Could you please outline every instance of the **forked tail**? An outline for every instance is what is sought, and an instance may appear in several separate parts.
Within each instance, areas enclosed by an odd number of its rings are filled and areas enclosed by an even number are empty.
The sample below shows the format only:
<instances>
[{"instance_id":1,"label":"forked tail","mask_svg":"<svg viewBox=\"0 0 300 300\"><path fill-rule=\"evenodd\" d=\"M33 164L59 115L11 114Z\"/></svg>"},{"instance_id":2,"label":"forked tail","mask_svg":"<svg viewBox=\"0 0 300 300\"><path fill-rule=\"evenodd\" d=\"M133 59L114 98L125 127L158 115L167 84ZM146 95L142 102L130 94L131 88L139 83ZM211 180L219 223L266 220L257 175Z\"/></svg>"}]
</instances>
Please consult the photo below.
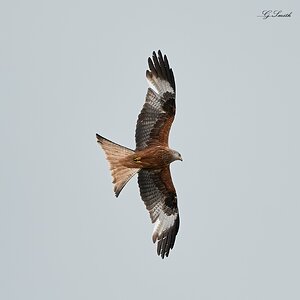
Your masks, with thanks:
<instances>
[{"instance_id":1,"label":"forked tail","mask_svg":"<svg viewBox=\"0 0 300 300\"><path fill-rule=\"evenodd\" d=\"M129 155L133 154L134 151L123 146L117 144L97 134L96 133L97 142L100 144L106 155L106 159L107 159L110 165L111 174L113 178L114 191L117 198L126 183L141 169L129 168L124 165L119 161Z\"/></svg>"}]
</instances>

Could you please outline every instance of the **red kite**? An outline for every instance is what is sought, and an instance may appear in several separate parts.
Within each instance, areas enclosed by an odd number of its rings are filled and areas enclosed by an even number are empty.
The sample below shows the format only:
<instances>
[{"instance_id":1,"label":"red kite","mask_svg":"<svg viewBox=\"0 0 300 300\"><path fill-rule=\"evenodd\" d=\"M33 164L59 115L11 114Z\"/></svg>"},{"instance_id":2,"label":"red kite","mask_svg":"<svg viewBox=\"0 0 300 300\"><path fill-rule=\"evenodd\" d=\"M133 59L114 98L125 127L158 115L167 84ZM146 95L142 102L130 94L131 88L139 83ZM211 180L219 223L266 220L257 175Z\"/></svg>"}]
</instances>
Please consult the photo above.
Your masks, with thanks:
<instances>
[{"instance_id":1,"label":"red kite","mask_svg":"<svg viewBox=\"0 0 300 300\"><path fill-rule=\"evenodd\" d=\"M152 58L148 58L149 70L146 71L146 77L154 89L148 88L144 105L138 117L135 135L136 145L136 149L132 150L117 144L97 134L96 135L97 141L103 149L110 166L114 187L114 191L117 198L128 181L137 173L141 197L150 215L154 228L152 238L154 243L158 240L157 249L157 254L163 258L169 255L169 251L173 248L179 228L179 216L177 204L177 195L172 180L169 167L170 163L176 160L182 160L181 155L176 151L169 148L168 143L169 132L175 116L176 107L175 104L175 81L172 69L170 68L166 55L162 56L161 51L158 51L158 57L154 51Z\"/></svg>"}]
</instances>

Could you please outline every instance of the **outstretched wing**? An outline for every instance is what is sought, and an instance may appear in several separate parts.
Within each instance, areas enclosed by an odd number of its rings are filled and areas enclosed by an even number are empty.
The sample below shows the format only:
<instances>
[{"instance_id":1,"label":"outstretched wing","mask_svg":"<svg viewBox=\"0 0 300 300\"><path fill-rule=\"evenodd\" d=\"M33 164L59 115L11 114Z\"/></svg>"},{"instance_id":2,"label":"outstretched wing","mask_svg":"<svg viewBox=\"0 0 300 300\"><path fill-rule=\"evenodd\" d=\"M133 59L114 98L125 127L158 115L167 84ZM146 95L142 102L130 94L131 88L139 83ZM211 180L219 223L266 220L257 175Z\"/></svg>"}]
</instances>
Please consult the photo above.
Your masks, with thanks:
<instances>
[{"instance_id":1,"label":"outstretched wing","mask_svg":"<svg viewBox=\"0 0 300 300\"><path fill-rule=\"evenodd\" d=\"M158 58L154 51L152 58L148 58L149 70L146 71L146 76L148 80L153 86L155 90L149 87L146 97L145 103L138 117L135 136L136 140L136 150L141 150L151 145L158 144L167 146L170 128L174 119L176 109L175 102L175 81L172 69L170 67L166 55L163 56L159 49Z\"/></svg>"},{"instance_id":2,"label":"outstretched wing","mask_svg":"<svg viewBox=\"0 0 300 300\"><path fill-rule=\"evenodd\" d=\"M177 196L171 177L169 166L162 169L141 169L138 174L138 181L141 197L145 204L148 211L149 211L152 223L155 223L152 237L154 244L158 239L157 250L157 254L163 258L169 255L169 251L174 247L175 239L179 229L179 216L177 204Z\"/></svg>"}]
</instances>

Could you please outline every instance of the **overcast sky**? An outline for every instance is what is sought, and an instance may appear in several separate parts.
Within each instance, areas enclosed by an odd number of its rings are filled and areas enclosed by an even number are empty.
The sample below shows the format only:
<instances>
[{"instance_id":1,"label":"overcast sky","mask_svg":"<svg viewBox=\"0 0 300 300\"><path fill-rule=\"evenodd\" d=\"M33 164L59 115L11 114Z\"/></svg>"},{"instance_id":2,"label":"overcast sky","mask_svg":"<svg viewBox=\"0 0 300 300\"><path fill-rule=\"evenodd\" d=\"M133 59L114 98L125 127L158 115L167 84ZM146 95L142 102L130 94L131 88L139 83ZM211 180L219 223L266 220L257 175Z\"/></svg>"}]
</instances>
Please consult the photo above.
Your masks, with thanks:
<instances>
[{"instance_id":1,"label":"overcast sky","mask_svg":"<svg viewBox=\"0 0 300 300\"><path fill-rule=\"evenodd\" d=\"M299 239L300 217L300 199L299 80L300 76L299 1L138 1L38 1L23 1L5 1L0 8L0 133L1 137L0 174L0 298L4 300L157 299L262 300L300 299L300 243ZM124 146L135 149L134 136L136 120L144 101L148 85L145 76L148 56L158 48L167 55L175 75L177 91L177 115L171 131L170 146L182 154L184 161L172 163L171 169L180 209L181 225L174 248L164 261L156 255L156 247L151 240L153 226L139 194L136 177L130 181L118 198L114 197L108 165L95 137L96 132ZM262 11L277 9L292 14L290 18L258 18Z\"/></svg>"}]
</instances>

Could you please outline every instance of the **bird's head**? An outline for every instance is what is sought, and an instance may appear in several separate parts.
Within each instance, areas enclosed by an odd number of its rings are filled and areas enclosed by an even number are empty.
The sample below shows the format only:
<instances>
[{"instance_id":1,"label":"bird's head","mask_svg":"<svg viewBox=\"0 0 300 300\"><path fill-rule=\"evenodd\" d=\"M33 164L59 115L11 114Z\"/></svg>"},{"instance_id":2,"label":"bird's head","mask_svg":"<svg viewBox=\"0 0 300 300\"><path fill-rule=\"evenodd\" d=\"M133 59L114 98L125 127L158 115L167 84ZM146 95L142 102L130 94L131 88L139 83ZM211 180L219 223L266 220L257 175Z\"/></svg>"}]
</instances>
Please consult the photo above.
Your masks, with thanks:
<instances>
[{"instance_id":1,"label":"bird's head","mask_svg":"<svg viewBox=\"0 0 300 300\"><path fill-rule=\"evenodd\" d=\"M172 150L173 157L173 161L178 160L183 161L182 157L180 153L174 150Z\"/></svg>"}]
</instances>

